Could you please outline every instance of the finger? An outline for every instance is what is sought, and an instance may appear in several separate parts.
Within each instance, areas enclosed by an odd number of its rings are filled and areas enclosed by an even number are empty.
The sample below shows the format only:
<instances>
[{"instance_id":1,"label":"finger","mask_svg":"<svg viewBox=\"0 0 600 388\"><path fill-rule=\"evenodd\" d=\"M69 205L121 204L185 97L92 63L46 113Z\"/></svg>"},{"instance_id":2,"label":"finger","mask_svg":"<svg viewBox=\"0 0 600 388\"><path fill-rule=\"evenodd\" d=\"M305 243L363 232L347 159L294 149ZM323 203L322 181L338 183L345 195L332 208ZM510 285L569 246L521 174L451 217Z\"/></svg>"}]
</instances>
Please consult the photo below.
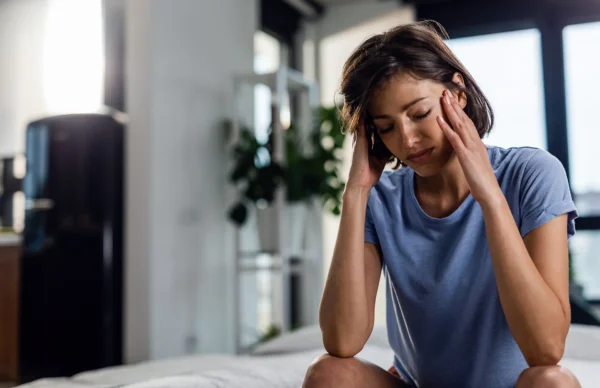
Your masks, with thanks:
<instances>
[{"instance_id":1,"label":"finger","mask_svg":"<svg viewBox=\"0 0 600 388\"><path fill-rule=\"evenodd\" d=\"M451 98L450 99L454 110L459 118L463 124L465 135L468 135L471 139L475 140L480 138L476 128L469 116L468 116L464 110L460 105L458 99L451 93L448 90L447 92Z\"/></svg>"},{"instance_id":2,"label":"finger","mask_svg":"<svg viewBox=\"0 0 600 388\"><path fill-rule=\"evenodd\" d=\"M462 124L462 120L454 108L451 98L450 94L446 89L442 96L443 107L446 114L448 118L450 126L457 132L459 128Z\"/></svg>"},{"instance_id":3,"label":"finger","mask_svg":"<svg viewBox=\"0 0 600 388\"><path fill-rule=\"evenodd\" d=\"M443 118L442 116L437 116L437 121L440 127L450 142L454 149L458 152L463 150L465 146L461 138L449 125Z\"/></svg>"},{"instance_id":4,"label":"finger","mask_svg":"<svg viewBox=\"0 0 600 388\"><path fill-rule=\"evenodd\" d=\"M360 126L357 126L355 131L354 132L354 143L355 145L361 141L363 139L365 139L365 135L364 126L362 125L358 125Z\"/></svg>"},{"instance_id":5,"label":"finger","mask_svg":"<svg viewBox=\"0 0 600 388\"><path fill-rule=\"evenodd\" d=\"M449 98L451 106L460 120L463 121L466 116L455 95L448 90L446 90L446 93Z\"/></svg>"},{"instance_id":6,"label":"finger","mask_svg":"<svg viewBox=\"0 0 600 388\"><path fill-rule=\"evenodd\" d=\"M471 119L468 117L466 115L459 105L454 104L453 97L449 90L445 90L443 99L444 101L445 110L451 125L451 127L460 137L465 145L469 145L473 140L470 132L469 123Z\"/></svg>"}]
</instances>

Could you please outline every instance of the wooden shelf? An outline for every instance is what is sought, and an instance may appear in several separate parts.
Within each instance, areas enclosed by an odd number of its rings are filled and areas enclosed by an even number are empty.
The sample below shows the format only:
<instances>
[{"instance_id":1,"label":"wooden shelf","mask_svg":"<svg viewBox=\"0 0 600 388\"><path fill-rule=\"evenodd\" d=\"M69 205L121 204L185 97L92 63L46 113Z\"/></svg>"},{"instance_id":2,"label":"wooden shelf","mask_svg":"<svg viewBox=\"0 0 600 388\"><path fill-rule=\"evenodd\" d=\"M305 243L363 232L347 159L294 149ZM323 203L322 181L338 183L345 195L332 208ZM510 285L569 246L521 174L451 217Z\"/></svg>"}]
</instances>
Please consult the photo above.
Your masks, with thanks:
<instances>
[{"instance_id":1,"label":"wooden shelf","mask_svg":"<svg viewBox=\"0 0 600 388\"><path fill-rule=\"evenodd\" d=\"M18 369L19 307L19 281L20 259L21 247L15 243L10 244L6 243L0 245L0 381L19 381Z\"/></svg>"},{"instance_id":2,"label":"wooden shelf","mask_svg":"<svg viewBox=\"0 0 600 388\"><path fill-rule=\"evenodd\" d=\"M283 234L288 230L282 225L285 221L283 217L287 204L284 191L280 188L276 191L272 206L276 214L273 225L277 231L277 243L269 247L276 247L276 251L244 251L241 246L239 229L236 233L235 252L235 307L235 344L237 353L241 353L247 348L242 341L242 308L240 295L244 293L240 276L263 271L269 271L281 276L274 284L277 289L272 295L274 305L279 310L273 323L280 327L283 334L291 329L291 284L297 276L288 276L299 274L305 275L304 266L318 270L313 276L320 277L321 266L314 266L312 260L306 260L305 257L315 257L314 251L300 253L301 260L297 260L289 254ZM246 98L241 88L261 84L270 87L273 96L271 106L272 121L271 129L275 135L273 147L272 160L284 164L286 159L285 154L286 150L280 116L280 109L285 103L285 95L294 92L299 99L298 118L299 128L312 128L314 110L320 105L318 84L300 72L287 67L282 67L271 73L265 74L241 74L234 77L234 104L237 113L242 98ZM239 136L240 126L238 118L233 116L231 143L235 144ZM306 280L305 287L312 291L318 289ZM311 295L309 300L316 300L312 304L317 304L316 299Z\"/></svg>"}]
</instances>

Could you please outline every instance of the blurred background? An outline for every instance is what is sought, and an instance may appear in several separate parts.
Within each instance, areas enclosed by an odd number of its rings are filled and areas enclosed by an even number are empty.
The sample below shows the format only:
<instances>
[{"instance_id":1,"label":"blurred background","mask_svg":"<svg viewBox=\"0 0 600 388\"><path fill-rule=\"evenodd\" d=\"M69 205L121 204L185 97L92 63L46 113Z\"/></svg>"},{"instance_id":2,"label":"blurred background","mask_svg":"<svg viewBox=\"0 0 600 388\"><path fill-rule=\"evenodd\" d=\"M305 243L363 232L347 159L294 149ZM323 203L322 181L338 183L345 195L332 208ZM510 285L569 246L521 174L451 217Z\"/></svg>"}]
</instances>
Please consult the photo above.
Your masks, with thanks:
<instances>
[{"instance_id":1,"label":"blurred background","mask_svg":"<svg viewBox=\"0 0 600 388\"><path fill-rule=\"evenodd\" d=\"M200 353L243 353L272 337L317 322L318 305L337 233L340 199L351 156L351 143L343 136L334 105L343 63L364 39L397 25L432 18L442 23L452 37L447 43L465 64L490 99L498 120L486 143L502 146L533 146L548 150L564 164L580 215L570 247L573 321L597 325L600 306L600 102L600 3L592 0L479 1L463 0L0 0L0 368L0 380L18 382L49 376L63 376L107 366ZM376 323L385 324L384 281L377 299Z\"/></svg>"}]
</instances>

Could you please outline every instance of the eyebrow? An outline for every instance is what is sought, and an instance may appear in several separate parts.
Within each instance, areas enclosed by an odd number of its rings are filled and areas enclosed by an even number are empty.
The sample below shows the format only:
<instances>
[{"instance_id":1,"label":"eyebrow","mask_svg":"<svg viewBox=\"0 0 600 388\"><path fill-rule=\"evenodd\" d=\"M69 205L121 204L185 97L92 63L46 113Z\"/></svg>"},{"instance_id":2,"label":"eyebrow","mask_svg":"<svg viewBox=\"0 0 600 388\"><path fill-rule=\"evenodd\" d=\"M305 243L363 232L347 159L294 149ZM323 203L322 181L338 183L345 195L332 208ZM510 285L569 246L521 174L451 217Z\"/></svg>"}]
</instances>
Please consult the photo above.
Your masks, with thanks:
<instances>
[{"instance_id":1,"label":"eyebrow","mask_svg":"<svg viewBox=\"0 0 600 388\"><path fill-rule=\"evenodd\" d=\"M403 106L402 109L402 111L406 111L407 110L412 106L421 101L427 98L428 97L419 97ZM390 118L390 116L386 115L380 115L376 116L373 116L372 119L374 120L379 119Z\"/></svg>"}]
</instances>

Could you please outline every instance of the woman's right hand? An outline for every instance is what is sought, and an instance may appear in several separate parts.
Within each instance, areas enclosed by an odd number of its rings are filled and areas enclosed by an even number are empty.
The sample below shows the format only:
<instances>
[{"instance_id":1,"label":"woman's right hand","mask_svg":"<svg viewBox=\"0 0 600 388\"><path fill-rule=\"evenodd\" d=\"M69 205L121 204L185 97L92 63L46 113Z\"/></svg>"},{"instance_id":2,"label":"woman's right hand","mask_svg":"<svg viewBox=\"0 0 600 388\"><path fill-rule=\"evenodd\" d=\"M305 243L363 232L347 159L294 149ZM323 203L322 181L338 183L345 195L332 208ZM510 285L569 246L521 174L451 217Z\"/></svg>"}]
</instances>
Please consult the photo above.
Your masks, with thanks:
<instances>
[{"instance_id":1,"label":"woman's right hand","mask_svg":"<svg viewBox=\"0 0 600 388\"><path fill-rule=\"evenodd\" d=\"M348 181L346 184L346 190L351 189L356 189L370 191L371 188L376 185L380 178L387 162L389 158L378 159L369 152L369 144L365 130L362 125L354 134L353 144L354 146L352 161Z\"/></svg>"}]
</instances>

